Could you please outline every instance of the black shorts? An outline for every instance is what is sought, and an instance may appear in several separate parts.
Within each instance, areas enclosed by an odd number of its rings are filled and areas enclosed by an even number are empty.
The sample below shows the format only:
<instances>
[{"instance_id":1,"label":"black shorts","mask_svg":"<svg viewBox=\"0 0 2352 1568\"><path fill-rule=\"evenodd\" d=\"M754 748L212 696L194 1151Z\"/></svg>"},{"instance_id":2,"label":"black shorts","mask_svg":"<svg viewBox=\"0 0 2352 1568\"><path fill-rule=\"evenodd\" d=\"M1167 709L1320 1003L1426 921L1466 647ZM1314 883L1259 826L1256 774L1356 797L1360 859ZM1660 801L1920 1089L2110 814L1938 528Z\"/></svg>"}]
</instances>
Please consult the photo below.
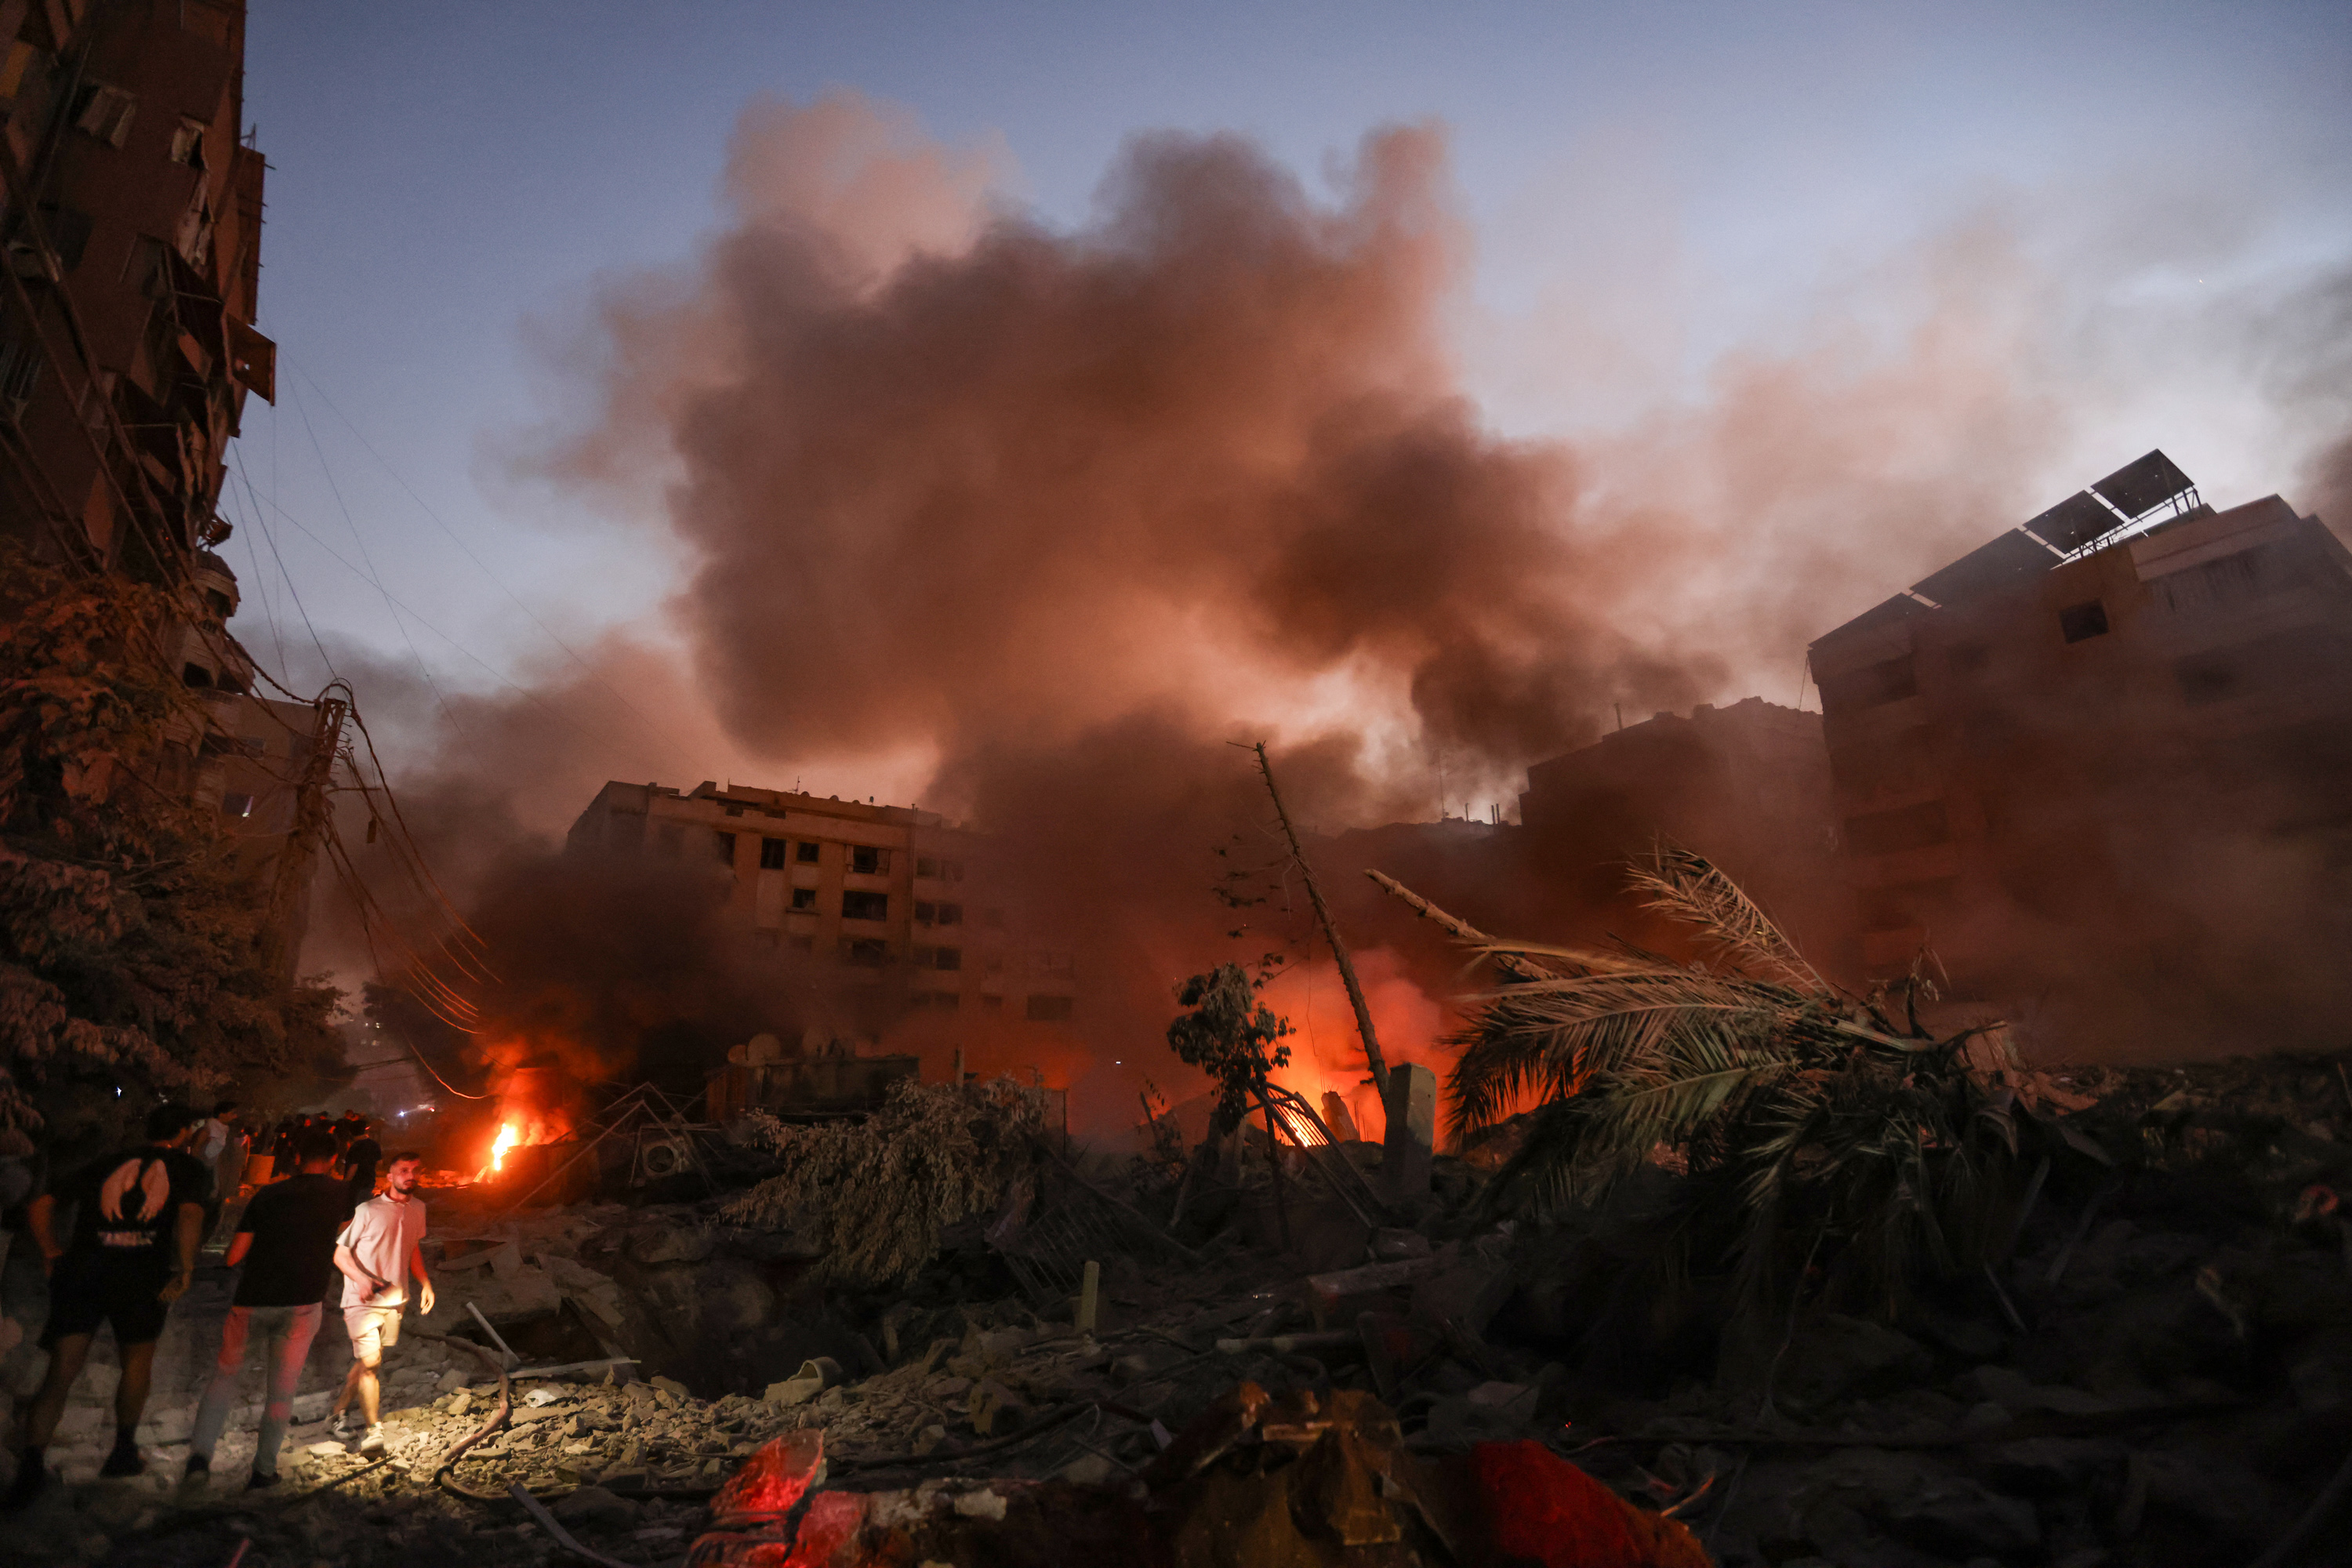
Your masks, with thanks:
<instances>
[{"instance_id":1,"label":"black shorts","mask_svg":"<svg viewBox=\"0 0 2352 1568\"><path fill-rule=\"evenodd\" d=\"M159 1296L173 1277L167 1272L158 1275L152 1267L126 1267L117 1259L85 1255L60 1258L51 1278L49 1313L38 1344L47 1350L64 1337L94 1334L102 1323L111 1322L118 1349L153 1342L161 1337L169 1307Z\"/></svg>"}]
</instances>

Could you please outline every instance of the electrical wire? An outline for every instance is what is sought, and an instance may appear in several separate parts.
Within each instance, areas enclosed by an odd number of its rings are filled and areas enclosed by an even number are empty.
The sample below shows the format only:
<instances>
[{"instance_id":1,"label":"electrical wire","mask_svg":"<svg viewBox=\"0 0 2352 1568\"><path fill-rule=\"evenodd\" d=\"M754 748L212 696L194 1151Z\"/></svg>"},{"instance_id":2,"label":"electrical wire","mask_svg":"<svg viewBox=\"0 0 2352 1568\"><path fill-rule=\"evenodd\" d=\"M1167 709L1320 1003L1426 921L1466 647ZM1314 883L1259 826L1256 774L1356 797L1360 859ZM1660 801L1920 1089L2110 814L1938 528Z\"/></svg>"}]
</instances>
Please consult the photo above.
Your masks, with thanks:
<instances>
[{"instance_id":1,"label":"electrical wire","mask_svg":"<svg viewBox=\"0 0 2352 1568\"><path fill-rule=\"evenodd\" d=\"M281 353L280 357L295 371L394 480L440 529L488 580L497 586L541 632L644 725L648 738L682 753L690 750L665 731L596 669L597 668L543 621L523 598L485 563L339 407L325 390L307 370Z\"/></svg>"},{"instance_id":2,"label":"electrical wire","mask_svg":"<svg viewBox=\"0 0 2352 1568\"><path fill-rule=\"evenodd\" d=\"M495 776L466 730L458 721L415 644L388 592L373 565L365 543L318 441L306 408L296 399L296 411L300 416L323 477L358 545L368 578L379 592L419 671L443 714L470 754L485 779Z\"/></svg>"}]
</instances>

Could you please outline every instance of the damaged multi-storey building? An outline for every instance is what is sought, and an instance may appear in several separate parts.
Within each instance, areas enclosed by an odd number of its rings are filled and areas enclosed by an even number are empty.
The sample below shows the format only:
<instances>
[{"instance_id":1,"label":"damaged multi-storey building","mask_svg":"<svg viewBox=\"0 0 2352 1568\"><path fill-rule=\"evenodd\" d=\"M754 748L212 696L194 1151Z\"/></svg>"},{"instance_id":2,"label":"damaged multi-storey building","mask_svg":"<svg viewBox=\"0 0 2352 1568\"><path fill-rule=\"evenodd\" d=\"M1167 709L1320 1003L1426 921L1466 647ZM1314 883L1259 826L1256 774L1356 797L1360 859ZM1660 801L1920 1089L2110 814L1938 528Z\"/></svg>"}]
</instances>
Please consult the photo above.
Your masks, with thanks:
<instances>
[{"instance_id":1,"label":"damaged multi-storey building","mask_svg":"<svg viewBox=\"0 0 2352 1568\"><path fill-rule=\"evenodd\" d=\"M226 537L214 515L247 393L274 397L275 347L255 329L266 159L242 138L245 7L235 0L189 0L172 5L16 5L0 8L8 37L0 73L9 268L0 289L0 409L10 461L0 492L17 532L49 524L98 563L142 575L169 574L172 560Z\"/></svg>"},{"instance_id":2,"label":"damaged multi-storey building","mask_svg":"<svg viewBox=\"0 0 2352 1568\"><path fill-rule=\"evenodd\" d=\"M1800 941L1828 956L1844 945L1849 924L1837 848L1835 807L1820 715L1750 698L1725 706L1699 704L1686 717L1665 711L1607 733L1592 744L1531 766L1518 804L1527 840L1523 852L1549 887L1571 893L1576 903L1622 921L1624 866L1659 837L1698 847L1767 904Z\"/></svg>"},{"instance_id":3,"label":"damaged multi-storey building","mask_svg":"<svg viewBox=\"0 0 2352 1568\"><path fill-rule=\"evenodd\" d=\"M243 865L271 900L277 963L290 980L304 921L313 840L323 816L323 787L347 705L274 700L257 694L254 661L226 628L239 602L236 575L216 552L231 531L217 510L248 394L274 401L275 346L255 328L266 161L242 127L246 14L241 0L103 4L0 5L0 230L9 264L0 280L0 533L47 560L167 590L178 612L158 638L162 658L195 700L169 733L156 782L218 813Z\"/></svg>"},{"instance_id":4,"label":"damaged multi-storey building","mask_svg":"<svg viewBox=\"0 0 2352 1568\"><path fill-rule=\"evenodd\" d=\"M780 956L807 954L835 1004L829 1024L808 1020L786 1048L797 1056L877 1039L895 1023L917 1012L1016 1019L1032 1025L1060 1026L1073 1021L1079 994L1072 954L1024 937L990 867L991 847L982 836L921 809L705 781L690 790L613 781L606 784L571 827L566 847L573 853L643 854L710 865L730 881L725 918Z\"/></svg>"},{"instance_id":5,"label":"damaged multi-storey building","mask_svg":"<svg viewBox=\"0 0 2352 1568\"><path fill-rule=\"evenodd\" d=\"M2152 452L1824 636L1811 646L1842 829L1856 886L1864 969L1885 978L1927 960L1947 994L2084 1047L2205 1046L2289 1025L2334 985L2352 873L2352 552L2323 524L2274 495L2217 511L2163 453Z\"/></svg>"}]
</instances>

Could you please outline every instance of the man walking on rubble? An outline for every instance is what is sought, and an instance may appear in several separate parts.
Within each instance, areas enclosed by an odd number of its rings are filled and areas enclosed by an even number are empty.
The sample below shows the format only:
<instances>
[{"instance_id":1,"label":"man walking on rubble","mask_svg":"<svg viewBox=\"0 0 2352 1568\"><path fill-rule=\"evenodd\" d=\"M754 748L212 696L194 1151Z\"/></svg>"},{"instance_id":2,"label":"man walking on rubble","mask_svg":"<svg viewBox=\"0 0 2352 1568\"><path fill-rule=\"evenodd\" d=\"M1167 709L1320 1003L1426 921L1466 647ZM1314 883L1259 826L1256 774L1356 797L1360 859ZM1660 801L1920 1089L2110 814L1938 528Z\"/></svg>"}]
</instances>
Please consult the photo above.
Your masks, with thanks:
<instances>
[{"instance_id":1,"label":"man walking on rubble","mask_svg":"<svg viewBox=\"0 0 2352 1568\"><path fill-rule=\"evenodd\" d=\"M27 1205L27 1223L50 1278L50 1311L40 1342L51 1357L38 1392L19 1415L24 1445L5 1507L28 1503L47 1484L45 1455L100 1325L110 1321L121 1366L115 1394L116 1441L100 1473L107 1477L134 1477L144 1468L134 1438L150 1388L154 1353L170 1306L192 1283L210 1191L209 1175L187 1150L198 1135L200 1117L184 1104L165 1104L147 1117L144 1144L97 1161ZM72 1241L59 1245L53 1220L60 1196L78 1209Z\"/></svg>"},{"instance_id":2,"label":"man walking on rubble","mask_svg":"<svg viewBox=\"0 0 2352 1568\"><path fill-rule=\"evenodd\" d=\"M420 1314L431 1314L436 1295L424 1264L420 1245L426 1229L425 1205L415 1195L421 1172L422 1155L412 1151L394 1153L386 1170L384 1192L357 1206L338 1238L332 1262L345 1277L342 1305L354 1360L336 1403L330 1433L347 1436L352 1427L348 1408L356 1394L364 1430L358 1450L364 1454L381 1452L384 1446L380 1421L380 1387L377 1373L384 1350L397 1343L402 1309L407 1300L404 1278L413 1273L417 1282Z\"/></svg>"},{"instance_id":3,"label":"man walking on rubble","mask_svg":"<svg viewBox=\"0 0 2352 1568\"><path fill-rule=\"evenodd\" d=\"M226 1264L244 1268L226 1322L215 1367L194 1419L184 1479L206 1475L235 1398L247 1343L257 1336L262 1341L268 1377L266 1402L247 1490L272 1487L298 1383L321 1320L323 1298L333 1275L338 1237L352 1213L351 1189L332 1173L337 1152L332 1134L316 1128L304 1131L295 1141L299 1174L258 1192L245 1210L226 1252Z\"/></svg>"}]
</instances>

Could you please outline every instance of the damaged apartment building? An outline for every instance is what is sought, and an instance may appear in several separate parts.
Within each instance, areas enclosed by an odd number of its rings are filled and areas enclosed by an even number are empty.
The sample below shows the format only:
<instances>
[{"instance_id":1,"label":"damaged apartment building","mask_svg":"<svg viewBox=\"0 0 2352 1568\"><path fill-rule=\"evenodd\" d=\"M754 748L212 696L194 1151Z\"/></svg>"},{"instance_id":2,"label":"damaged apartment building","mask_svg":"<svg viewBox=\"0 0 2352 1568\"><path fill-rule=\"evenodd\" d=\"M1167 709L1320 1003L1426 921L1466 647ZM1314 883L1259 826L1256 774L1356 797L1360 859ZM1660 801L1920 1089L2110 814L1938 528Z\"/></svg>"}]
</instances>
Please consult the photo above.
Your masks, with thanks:
<instances>
[{"instance_id":1,"label":"damaged apartment building","mask_svg":"<svg viewBox=\"0 0 2352 1568\"><path fill-rule=\"evenodd\" d=\"M707 782L688 791L614 781L606 784L569 830L569 849L653 855L714 865L732 879L729 916L770 948L810 953L872 1003L864 1011L876 1029L909 1008L1003 1016L1045 1025L1071 1020L1078 994L1070 954L1023 940L987 873L988 844L982 836L919 809Z\"/></svg>"},{"instance_id":2,"label":"damaged apartment building","mask_svg":"<svg viewBox=\"0 0 2352 1568\"><path fill-rule=\"evenodd\" d=\"M1812 643L1840 826L1856 886L1863 968L1877 978L1902 973L1928 952L1946 995L2084 1045L2170 1047L2258 1036L2284 1045L2341 1003L2344 916L2352 897L2352 552L2325 526L2274 495L2217 511L2162 452L2152 452Z\"/></svg>"},{"instance_id":3,"label":"damaged apartment building","mask_svg":"<svg viewBox=\"0 0 2352 1568\"><path fill-rule=\"evenodd\" d=\"M247 393L274 396L275 347L255 329L266 159L241 138L245 13L241 0L61 1L0 5L6 55L0 61L0 142L5 142L6 279L0 282L0 437L6 446L0 494L10 533L45 536L93 563L148 580L174 578L177 562L227 537L214 511Z\"/></svg>"},{"instance_id":4,"label":"damaged apartment building","mask_svg":"<svg viewBox=\"0 0 2352 1568\"><path fill-rule=\"evenodd\" d=\"M272 901L275 944L290 979L310 880L309 835L317 828L345 704L270 700L256 695L254 662L225 627L238 602L236 577L215 551L231 531L216 510L247 395L274 399L275 347L256 328L266 159L242 134L246 11L241 0L8 0L0 6L0 227L9 264L0 280L0 533L39 557L174 593L182 611L159 639L173 673L199 700L173 728L158 782L219 813L239 857Z\"/></svg>"},{"instance_id":5,"label":"damaged apartment building","mask_svg":"<svg viewBox=\"0 0 2352 1568\"><path fill-rule=\"evenodd\" d=\"M1707 855L1764 904L1805 949L1832 961L1848 941L1850 905L1838 857L1835 808L1821 716L1751 697L1727 706L1698 704L1686 717L1665 711L1607 733L1591 745L1530 766L1518 806L1526 837L1522 851L1549 888L1570 890L1570 906L1605 913L1607 929L1622 932L1635 914L1624 888L1624 863L1646 851L1659 835ZM1601 940L1608 931L1595 928L1585 939Z\"/></svg>"}]
</instances>

